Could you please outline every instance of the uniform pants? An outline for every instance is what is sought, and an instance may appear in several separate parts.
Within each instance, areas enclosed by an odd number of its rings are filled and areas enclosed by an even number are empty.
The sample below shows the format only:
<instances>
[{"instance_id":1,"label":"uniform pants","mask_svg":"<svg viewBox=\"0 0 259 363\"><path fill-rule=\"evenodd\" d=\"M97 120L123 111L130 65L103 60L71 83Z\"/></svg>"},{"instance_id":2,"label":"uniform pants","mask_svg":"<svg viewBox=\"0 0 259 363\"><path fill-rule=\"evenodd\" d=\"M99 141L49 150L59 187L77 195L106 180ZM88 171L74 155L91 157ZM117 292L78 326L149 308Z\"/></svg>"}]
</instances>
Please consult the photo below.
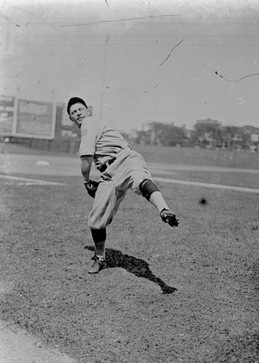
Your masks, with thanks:
<instances>
[{"instance_id":1,"label":"uniform pants","mask_svg":"<svg viewBox=\"0 0 259 363\"><path fill-rule=\"evenodd\" d=\"M104 228L111 223L122 201L125 197L126 193L129 189L133 190L135 193L140 194L139 186L142 181L146 179L152 180L152 178L145 161L139 153L130 149L126 149L119 153L113 163L107 167L107 168L101 175L100 182L94 199L94 203L88 219L88 224L91 229L100 229Z\"/></svg>"}]
</instances>

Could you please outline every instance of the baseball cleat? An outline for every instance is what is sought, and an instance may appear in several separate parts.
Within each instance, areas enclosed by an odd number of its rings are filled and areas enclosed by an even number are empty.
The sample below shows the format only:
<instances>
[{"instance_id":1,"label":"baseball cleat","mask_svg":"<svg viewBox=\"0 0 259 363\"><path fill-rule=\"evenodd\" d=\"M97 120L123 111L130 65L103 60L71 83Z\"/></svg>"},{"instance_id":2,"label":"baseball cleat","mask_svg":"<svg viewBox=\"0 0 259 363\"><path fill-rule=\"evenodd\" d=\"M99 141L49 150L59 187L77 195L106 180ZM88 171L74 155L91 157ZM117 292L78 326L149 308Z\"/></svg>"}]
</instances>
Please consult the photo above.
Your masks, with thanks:
<instances>
[{"instance_id":1,"label":"baseball cleat","mask_svg":"<svg viewBox=\"0 0 259 363\"><path fill-rule=\"evenodd\" d=\"M93 259L93 263L91 267L88 272L90 274L96 274L100 272L100 271L106 267L106 263L105 260L103 260L99 258L95 255L94 257L93 255L92 261Z\"/></svg>"},{"instance_id":2,"label":"baseball cleat","mask_svg":"<svg viewBox=\"0 0 259 363\"><path fill-rule=\"evenodd\" d=\"M174 213L169 209L163 209L160 214L160 216L163 221L163 222L167 223L172 227L177 227L179 225L179 221L176 217Z\"/></svg>"}]
</instances>

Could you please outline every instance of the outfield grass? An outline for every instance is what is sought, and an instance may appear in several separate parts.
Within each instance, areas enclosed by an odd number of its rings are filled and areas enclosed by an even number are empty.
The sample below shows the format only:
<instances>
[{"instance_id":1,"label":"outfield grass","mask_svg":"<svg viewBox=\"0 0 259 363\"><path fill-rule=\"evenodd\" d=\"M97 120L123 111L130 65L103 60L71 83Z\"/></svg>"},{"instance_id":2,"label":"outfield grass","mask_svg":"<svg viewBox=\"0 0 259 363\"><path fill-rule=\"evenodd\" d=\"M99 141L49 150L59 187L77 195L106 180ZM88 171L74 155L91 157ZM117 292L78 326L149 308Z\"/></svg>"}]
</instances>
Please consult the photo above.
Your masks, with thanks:
<instances>
[{"instance_id":1,"label":"outfield grass","mask_svg":"<svg viewBox=\"0 0 259 363\"><path fill-rule=\"evenodd\" d=\"M257 363L259 359L258 282L259 275L258 248L259 194L158 183L159 187L180 219L180 228L172 229L161 222L154 208L142 197L129 193L108 232L107 250L108 268L96 276L87 275L87 269L92 254L92 243L87 226L87 216L93 201L86 195L79 177L68 177L42 176L42 179L63 182L64 186L32 186L9 184L0 179L1 187L0 268L1 280L8 289L0 298L0 318L28 330L50 346L56 346L81 363L187 363L245 362ZM183 178L210 182L208 173L200 171L196 176L193 171L182 171ZM237 173L221 173L219 182L237 185ZM256 182L252 174L238 174L238 179L243 186L249 187ZM178 290L172 294L165 294L168 285ZM200 197L205 195L208 203L204 205L199 204ZM248 166L254 165L254 153Z\"/></svg>"},{"instance_id":2,"label":"outfield grass","mask_svg":"<svg viewBox=\"0 0 259 363\"><path fill-rule=\"evenodd\" d=\"M198 165L228 167L250 169L259 170L259 153L254 153L247 151L237 151L223 150L219 149L215 150L196 148L187 148L167 147L148 145L142 145L134 144L133 147L143 155L147 162L155 162L169 164ZM44 155L54 155L65 156L63 155L74 157L75 155L73 154L50 152L42 150L31 149L17 144L0 144L0 148L1 154L10 153Z\"/></svg>"},{"instance_id":3,"label":"outfield grass","mask_svg":"<svg viewBox=\"0 0 259 363\"><path fill-rule=\"evenodd\" d=\"M248 151L234 151L217 149L215 150L196 148L167 147L147 145L143 146L135 145L135 147L149 162L156 162L189 165L201 165L212 166L227 167L251 169L259 170L259 153L252 153Z\"/></svg>"}]
</instances>

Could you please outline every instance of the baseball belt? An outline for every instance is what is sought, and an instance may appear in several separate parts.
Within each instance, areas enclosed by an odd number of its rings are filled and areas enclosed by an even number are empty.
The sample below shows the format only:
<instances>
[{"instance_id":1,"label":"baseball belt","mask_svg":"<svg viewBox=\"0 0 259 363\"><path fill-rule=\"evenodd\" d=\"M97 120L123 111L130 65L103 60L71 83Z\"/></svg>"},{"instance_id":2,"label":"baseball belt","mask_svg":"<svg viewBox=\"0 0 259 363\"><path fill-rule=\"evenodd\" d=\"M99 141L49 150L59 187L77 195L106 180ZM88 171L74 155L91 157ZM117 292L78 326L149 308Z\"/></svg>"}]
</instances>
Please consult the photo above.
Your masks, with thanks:
<instances>
[{"instance_id":1,"label":"baseball belt","mask_svg":"<svg viewBox=\"0 0 259 363\"><path fill-rule=\"evenodd\" d=\"M112 164L116 159L116 157L113 157L113 158L109 160L99 168L100 172L102 173L106 170L108 166ZM133 150L131 146L129 145L122 150L122 151L129 150ZM118 156L120 153L117 155Z\"/></svg>"},{"instance_id":2,"label":"baseball belt","mask_svg":"<svg viewBox=\"0 0 259 363\"><path fill-rule=\"evenodd\" d=\"M99 169L102 174L105 170L106 170L108 166L112 164L116 159L116 157L113 157L113 158L109 160L104 164L99 168L101 169Z\"/></svg>"}]
</instances>

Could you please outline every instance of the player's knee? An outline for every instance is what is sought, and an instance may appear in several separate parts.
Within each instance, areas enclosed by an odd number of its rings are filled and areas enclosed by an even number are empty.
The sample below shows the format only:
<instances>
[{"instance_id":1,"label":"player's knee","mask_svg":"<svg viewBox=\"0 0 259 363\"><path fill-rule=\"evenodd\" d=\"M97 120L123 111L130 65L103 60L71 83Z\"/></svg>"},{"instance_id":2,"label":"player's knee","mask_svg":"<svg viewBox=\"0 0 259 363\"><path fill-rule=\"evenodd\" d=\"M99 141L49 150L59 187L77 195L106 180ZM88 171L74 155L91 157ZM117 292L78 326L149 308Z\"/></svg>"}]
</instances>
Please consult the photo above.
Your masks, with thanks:
<instances>
[{"instance_id":1,"label":"player's knee","mask_svg":"<svg viewBox=\"0 0 259 363\"><path fill-rule=\"evenodd\" d=\"M99 215L90 215L88 218L88 227L92 230L101 230L106 228L112 221L112 216L102 216L102 217Z\"/></svg>"},{"instance_id":2,"label":"player's knee","mask_svg":"<svg viewBox=\"0 0 259 363\"><path fill-rule=\"evenodd\" d=\"M153 181L149 179L146 179L142 181L139 186L140 191L144 197L148 200L149 200L152 193L158 191L159 191L158 187L155 185Z\"/></svg>"}]
</instances>

